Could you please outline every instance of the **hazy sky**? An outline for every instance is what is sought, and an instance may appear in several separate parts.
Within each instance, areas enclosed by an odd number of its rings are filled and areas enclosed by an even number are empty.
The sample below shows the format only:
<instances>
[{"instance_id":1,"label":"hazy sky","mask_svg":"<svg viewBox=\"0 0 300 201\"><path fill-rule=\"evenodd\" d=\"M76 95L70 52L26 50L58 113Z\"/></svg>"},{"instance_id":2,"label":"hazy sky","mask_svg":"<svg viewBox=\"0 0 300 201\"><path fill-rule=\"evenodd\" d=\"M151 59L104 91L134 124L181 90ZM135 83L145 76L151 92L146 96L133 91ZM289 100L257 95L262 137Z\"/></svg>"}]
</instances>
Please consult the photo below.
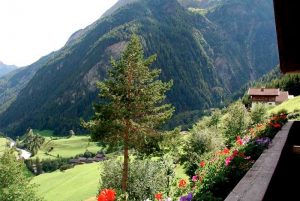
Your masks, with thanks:
<instances>
[{"instance_id":1,"label":"hazy sky","mask_svg":"<svg viewBox=\"0 0 300 201\"><path fill-rule=\"evenodd\" d=\"M0 0L0 61L1 61L7 64L14 64L20 66L28 65L39 59L40 57L60 48L64 45L71 34L80 29L83 28L97 20L104 12L114 4L118 0Z\"/></svg>"}]
</instances>

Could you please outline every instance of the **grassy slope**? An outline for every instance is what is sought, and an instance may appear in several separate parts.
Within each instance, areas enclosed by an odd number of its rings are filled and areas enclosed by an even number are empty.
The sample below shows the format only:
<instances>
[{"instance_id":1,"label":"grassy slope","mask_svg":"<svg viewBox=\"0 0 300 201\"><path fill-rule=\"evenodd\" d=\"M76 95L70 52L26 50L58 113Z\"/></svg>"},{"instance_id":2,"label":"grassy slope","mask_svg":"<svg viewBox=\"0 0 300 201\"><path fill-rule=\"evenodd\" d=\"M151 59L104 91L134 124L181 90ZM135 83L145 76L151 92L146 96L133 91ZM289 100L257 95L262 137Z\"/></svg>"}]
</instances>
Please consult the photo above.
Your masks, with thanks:
<instances>
[{"instance_id":1,"label":"grassy slope","mask_svg":"<svg viewBox=\"0 0 300 201\"><path fill-rule=\"evenodd\" d=\"M78 154L81 154L88 150L95 153L100 150L101 150L102 147L98 146L97 143L93 142L89 142L89 137L87 136L73 136L75 137L68 138L64 138L53 140L52 140L48 137L46 137L46 141L43 145L40 151L38 152L37 157L42 158L54 158L58 155L61 157L72 157ZM47 155L44 153L52 147L53 147L53 150L49 153L52 155Z\"/></svg>"},{"instance_id":2,"label":"grassy slope","mask_svg":"<svg viewBox=\"0 0 300 201\"><path fill-rule=\"evenodd\" d=\"M85 200L92 197L97 194L99 183L101 165L98 163L91 163L93 164L88 164L76 166L72 169L67 170L64 172L57 171L52 173L48 173L37 176L31 182L39 185L38 190L39 194L44 197L46 201L80 201Z\"/></svg>"},{"instance_id":3,"label":"grassy slope","mask_svg":"<svg viewBox=\"0 0 300 201\"><path fill-rule=\"evenodd\" d=\"M272 113L276 113L281 110L284 109L289 111L287 112L292 112L296 109L299 109L300 111L300 96L298 96L285 102L275 107L269 111L270 115Z\"/></svg>"}]
</instances>

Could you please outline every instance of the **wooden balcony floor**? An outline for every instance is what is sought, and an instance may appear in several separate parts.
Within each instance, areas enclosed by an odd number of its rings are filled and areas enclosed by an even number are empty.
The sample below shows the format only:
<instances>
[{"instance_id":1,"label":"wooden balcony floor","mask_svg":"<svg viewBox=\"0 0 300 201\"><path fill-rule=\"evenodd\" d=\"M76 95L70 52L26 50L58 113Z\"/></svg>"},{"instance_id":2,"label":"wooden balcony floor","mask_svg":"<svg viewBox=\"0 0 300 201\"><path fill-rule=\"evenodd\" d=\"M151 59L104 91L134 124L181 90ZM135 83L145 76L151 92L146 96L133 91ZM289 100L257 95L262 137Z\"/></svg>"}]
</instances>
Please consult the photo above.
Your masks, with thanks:
<instances>
[{"instance_id":1,"label":"wooden balcony floor","mask_svg":"<svg viewBox=\"0 0 300 201\"><path fill-rule=\"evenodd\" d=\"M264 198L264 201L300 201L300 149L293 149L294 145L300 145L300 121L298 121L293 124L288 136L287 143L284 149L278 165L273 176L270 184Z\"/></svg>"}]
</instances>

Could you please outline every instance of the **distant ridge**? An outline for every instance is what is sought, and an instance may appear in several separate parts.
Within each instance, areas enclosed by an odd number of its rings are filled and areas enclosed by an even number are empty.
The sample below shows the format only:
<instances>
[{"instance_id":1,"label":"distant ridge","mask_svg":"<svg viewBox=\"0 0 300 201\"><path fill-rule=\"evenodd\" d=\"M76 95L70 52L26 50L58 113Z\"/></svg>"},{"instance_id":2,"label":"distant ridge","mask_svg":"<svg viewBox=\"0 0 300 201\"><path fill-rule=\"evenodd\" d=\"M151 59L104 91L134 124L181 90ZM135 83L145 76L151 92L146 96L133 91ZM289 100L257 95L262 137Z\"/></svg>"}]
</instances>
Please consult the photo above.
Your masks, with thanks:
<instances>
[{"instance_id":1,"label":"distant ridge","mask_svg":"<svg viewBox=\"0 0 300 201\"><path fill-rule=\"evenodd\" d=\"M12 65L7 65L0 61L0 77L18 68L16 67L18 66Z\"/></svg>"}]
</instances>

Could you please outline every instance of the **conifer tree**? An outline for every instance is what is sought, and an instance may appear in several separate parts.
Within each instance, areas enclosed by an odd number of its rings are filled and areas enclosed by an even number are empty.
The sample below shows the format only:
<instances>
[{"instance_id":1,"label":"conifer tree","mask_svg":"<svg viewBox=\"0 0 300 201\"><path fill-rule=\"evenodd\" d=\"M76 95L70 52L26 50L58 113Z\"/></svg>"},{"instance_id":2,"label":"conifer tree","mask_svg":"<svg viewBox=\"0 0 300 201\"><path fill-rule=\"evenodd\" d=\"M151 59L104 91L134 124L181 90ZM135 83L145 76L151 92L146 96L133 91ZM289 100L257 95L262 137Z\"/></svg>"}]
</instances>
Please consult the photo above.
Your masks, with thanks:
<instances>
[{"instance_id":1,"label":"conifer tree","mask_svg":"<svg viewBox=\"0 0 300 201\"><path fill-rule=\"evenodd\" d=\"M157 55L153 55L144 60L144 54L141 42L137 35L133 35L127 47L118 61L112 59L111 64L112 68L108 73L108 79L97 84L100 91L99 95L101 99L100 103L94 105L95 113L94 118L88 122L83 122L83 126L91 131L93 140L105 140L111 144L118 143L124 147L124 158L122 180L122 191L126 192L128 179L129 149L133 148L137 149L145 145L145 142L153 137L161 135L157 128L172 116L174 109L170 104L165 104L166 92L172 87L172 81L164 82L158 79L160 73L160 69L149 69L150 65L155 61Z\"/></svg>"}]
</instances>

